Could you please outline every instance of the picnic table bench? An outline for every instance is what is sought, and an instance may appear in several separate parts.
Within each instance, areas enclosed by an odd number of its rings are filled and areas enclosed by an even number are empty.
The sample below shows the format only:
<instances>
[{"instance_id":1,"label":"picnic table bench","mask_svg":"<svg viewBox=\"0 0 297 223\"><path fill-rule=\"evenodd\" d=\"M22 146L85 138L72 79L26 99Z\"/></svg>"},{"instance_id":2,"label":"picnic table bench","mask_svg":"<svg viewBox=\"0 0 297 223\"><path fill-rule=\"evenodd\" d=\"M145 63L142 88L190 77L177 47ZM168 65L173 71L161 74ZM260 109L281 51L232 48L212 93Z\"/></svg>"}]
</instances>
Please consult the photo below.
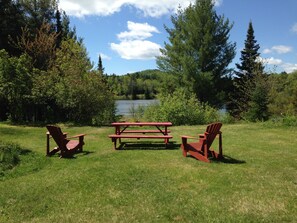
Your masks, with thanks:
<instances>
[{"instance_id":1,"label":"picnic table bench","mask_svg":"<svg viewBox=\"0 0 297 223\"><path fill-rule=\"evenodd\" d=\"M169 141L172 137L172 136L167 134L171 132L168 129L169 126L173 126L171 122L116 122L111 124L115 129L115 134L112 134L108 136L108 137L112 139L113 144L114 142L114 149L117 149L116 145L118 139L120 144L121 143L121 139L125 138L144 139L163 139L166 147ZM145 127L156 127L156 129L138 129L140 128L127 130L127 128L132 127Z\"/></svg>"}]
</instances>

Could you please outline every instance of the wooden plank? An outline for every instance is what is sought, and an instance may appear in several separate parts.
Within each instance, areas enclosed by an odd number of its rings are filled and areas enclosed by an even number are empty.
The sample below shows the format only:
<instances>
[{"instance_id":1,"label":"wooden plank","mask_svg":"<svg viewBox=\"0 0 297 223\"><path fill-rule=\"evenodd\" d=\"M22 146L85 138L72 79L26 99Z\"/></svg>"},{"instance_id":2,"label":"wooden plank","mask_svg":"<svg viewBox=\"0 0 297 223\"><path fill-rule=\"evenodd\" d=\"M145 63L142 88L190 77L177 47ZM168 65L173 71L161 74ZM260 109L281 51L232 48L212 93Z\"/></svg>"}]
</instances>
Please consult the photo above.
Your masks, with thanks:
<instances>
[{"instance_id":1,"label":"wooden plank","mask_svg":"<svg viewBox=\"0 0 297 223\"><path fill-rule=\"evenodd\" d=\"M173 137L170 135L118 135L115 134L107 136L110 138L137 138L135 139L142 138L157 138L166 139L170 139Z\"/></svg>"},{"instance_id":2,"label":"wooden plank","mask_svg":"<svg viewBox=\"0 0 297 223\"><path fill-rule=\"evenodd\" d=\"M114 126L172 126L172 123L170 122L115 122L110 125Z\"/></svg>"},{"instance_id":3,"label":"wooden plank","mask_svg":"<svg viewBox=\"0 0 297 223\"><path fill-rule=\"evenodd\" d=\"M158 130L125 130L127 131L123 131L122 134L125 133L144 133L142 134L148 133L165 133L165 130L161 130L163 131L161 132ZM172 131L168 130L167 129L167 133L169 133Z\"/></svg>"}]
</instances>

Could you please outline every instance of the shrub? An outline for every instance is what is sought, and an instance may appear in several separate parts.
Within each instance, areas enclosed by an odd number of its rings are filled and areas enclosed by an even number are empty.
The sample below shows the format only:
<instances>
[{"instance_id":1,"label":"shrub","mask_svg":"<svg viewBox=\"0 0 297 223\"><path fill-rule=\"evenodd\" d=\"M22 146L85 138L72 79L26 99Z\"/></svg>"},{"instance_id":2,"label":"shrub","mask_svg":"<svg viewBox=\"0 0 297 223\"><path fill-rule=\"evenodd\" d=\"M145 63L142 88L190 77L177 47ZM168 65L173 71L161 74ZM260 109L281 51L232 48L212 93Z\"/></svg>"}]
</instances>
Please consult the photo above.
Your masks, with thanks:
<instances>
[{"instance_id":1,"label":"shrub","mask_svg":"<svg viewBox=\"0 0 297 223\"><path fill-rule=\"evenodd\" d=\"M144 113L144 118L149 121L169 121L176 125L189 125L204 124L215 121L219 120L219 112L215 109L206 104L200 103L196 98L195 94L188 92L181 88L175 91L171 94L161 95L159 99L161 104L155 104L148 106Z\"/></svg>"},{"instance_id":2,"label":"shrub","mask_svg":"<svg viewBox=\"0 0 297 223\"><path fill-rule=\"evenodd\" d=\"M136 107L133 103L132 105L129 110L129 111L131 115L132 120L135 121L140 121L141 119L144 115L145 110L145 106L139 105Z\"/></svg>"},{"instance_id":3,"label":"shrub","mask_svg":"<svg viewBox=\"0 0 297 223\"><path fill-rule=\"evenodd\" d=\"M21 152L21 149L19 145L11 143L5 143L0 141L0 173L1 173L6 170L11 169L18 164L20 160L19 156Z\"/></svg>"}]
</instances>

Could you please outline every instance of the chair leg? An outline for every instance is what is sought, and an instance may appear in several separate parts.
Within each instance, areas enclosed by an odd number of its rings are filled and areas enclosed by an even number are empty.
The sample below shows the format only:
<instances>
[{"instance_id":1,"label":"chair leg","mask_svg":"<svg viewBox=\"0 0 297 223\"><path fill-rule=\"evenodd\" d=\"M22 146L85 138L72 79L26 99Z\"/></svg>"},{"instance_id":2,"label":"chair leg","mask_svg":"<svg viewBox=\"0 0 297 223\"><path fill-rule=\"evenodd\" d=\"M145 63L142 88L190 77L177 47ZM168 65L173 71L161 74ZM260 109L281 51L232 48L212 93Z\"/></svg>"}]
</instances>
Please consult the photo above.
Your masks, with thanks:
<instances>
[{"instance_id":1,"label":"chair leg","mask_svg":"<svg viewBox=\"0 0 297 223\"><path fill-rule=\"evenodd\" d=\"M46 133L46 155L49 156L50 154L50 147L49 149L50 145L50 134L48 133Z\"/></svg>"},{"instance_id":2,"label":"chair leg","mask_svg":"<svg viewBox=\"0 0 297 223\"><path fill-rule=\"evenodd\" d=\"M79 139L79 146L78 151L81 152L83 151L84 140L84 136L80 136Z\"/></svg>"},{"instance_id":3,"label":"chair leg","mask_svg":"<svg viewBox=\"0 0 297 223\"><path fill-rule=\"evenodd\" d=\"M220 133L219 136L219 158L223 158L223 154L222 143L222 133Z\"/></svg>"},{"instance_id":4,"label":"chair leg","mask_svg":"<svg viewBox=\"0 0 297 223\"><path fill-rule=\"evenodd\" d=\"M182 143L181 147L183 156L186 157L187 157L187 150L186 152L185 147Z\"/></svg>"},{"instance_id":5,"label":"chair leg","mask_svg":"<svg viewBox=\"0 0 297 223\"><path fill-rule=\"evenodd\" d=\"M182 142L181 146L182 152L184 157L187 157L187 153L188 151L186 149L187 142L187 138L183 137L182 138Z\"/></svg>"},{"instance_id":6,"label":"chair leg","mask_svg":"<svg viewBox=\"0 0 297 223\"><path fill-rule=\"evenodd\" d=\"M208 147L206 143L204 143L203 148L203 156L204 156L206 160L210 160L208 158L208 151L209 153Z\"/></svg>"}]
</instances>

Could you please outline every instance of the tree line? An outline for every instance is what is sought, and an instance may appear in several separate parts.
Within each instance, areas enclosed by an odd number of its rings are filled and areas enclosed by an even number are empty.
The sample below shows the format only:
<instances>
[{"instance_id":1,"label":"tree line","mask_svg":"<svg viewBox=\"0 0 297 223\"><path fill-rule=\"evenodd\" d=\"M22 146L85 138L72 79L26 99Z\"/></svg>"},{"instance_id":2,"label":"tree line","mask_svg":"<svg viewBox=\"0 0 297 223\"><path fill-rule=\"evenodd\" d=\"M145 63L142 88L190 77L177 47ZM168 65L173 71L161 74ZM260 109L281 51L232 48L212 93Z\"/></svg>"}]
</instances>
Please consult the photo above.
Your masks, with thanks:
<instances>
[{"instance_id":1,"label":"tree line","mask_svg":"<svg viewBox=\"0 0 297 223\"><path fill-rule=\"evenodd\" d=\"M86 51L82 38L77 37L75 28L70 28L70 20L66 13L58 9L58 1L54 0L2 0L0 7L1 20L0 27L0 100L1 105L0 112L0 120L9 119L14 122L74 122L88 124L102 124L114 119L115 109L113 97L107 86L103 76L99 71L94 70Z\"/></svg>"},{"instance_id":2,"label":"tree line","mask_svg":"<svg viewBox=\"0 0 297 223\"><path fill-rule=\"evenodd\" d=\"M161 92L168 91L167 89L175 90L176 86L171 76L159 70L155 69L156 70L146 70L138 72L126 74L127 75L106 75L107 83L110 89L114 94L116 99L133 99L131 100L140 99L155 99Z\"/></svg>"},{"instance_id":3,"label":"tree line","mask_svg":"<svg viewBox=\"0 0 297 223\"><path fill-rule=\"evenodd\" d=\"M115 120L115 106L114 99L151 99L159 95L164 106L170 113L153 108L155 119L161 120L160 114L174 120L173 115L181 116L181 109L191 107L199 119L201 112L194 108L196 103L198 108L220 108L225 105L231 116L237 119L245 119L253 121L266 120L272 117L296 117L297 111L296 72L289 74L273 74L265 72L264 65L260 60L259 45L255 37L252 20L248 25L244 48L241 52L241 57L235 68L230 68L230 64L235 57L236 43L229 40L230 32L234 24L222 15L217 14L212 0L197 0L187 8L179 8L177 12L171 16L172 26L165 26L168 37L160 56L156 58L158 70L149 70L121 76L105 74L102 60L99 55L98 65L95 69L88 56L82 38L77 37L75 28L70 28L70 20L66 13L58 9L58 0L1 0L0 5L0 12L1 16L0 27L0 119L18 122L63 122L67 121L100 125ZM182 120L186 120L187 112L183 112L183 118L178 120L178 124L183 124ZM176 103L168 98L181 102Z\"/></svg>"}]
</instances>

